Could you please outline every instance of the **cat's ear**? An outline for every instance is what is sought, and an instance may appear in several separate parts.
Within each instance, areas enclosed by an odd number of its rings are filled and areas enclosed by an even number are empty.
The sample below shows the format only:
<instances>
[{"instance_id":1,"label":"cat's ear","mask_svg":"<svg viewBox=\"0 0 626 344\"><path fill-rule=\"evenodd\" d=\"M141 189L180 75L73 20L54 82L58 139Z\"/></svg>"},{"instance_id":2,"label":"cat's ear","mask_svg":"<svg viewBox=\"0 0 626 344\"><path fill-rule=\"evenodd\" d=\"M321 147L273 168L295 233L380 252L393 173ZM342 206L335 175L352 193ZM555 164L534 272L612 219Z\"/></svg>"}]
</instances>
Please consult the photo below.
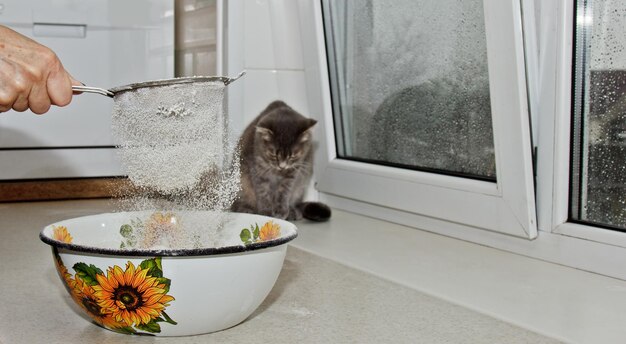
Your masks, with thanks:
<instances>
[{"instance_id":1,"label":"cat's ear","mask_svg":"<svg viewBox=\"0 0 626 344\"><path fill-rule=\"evenodd\" d=\"M312 136L313 127L317 122L316 120L312 119L308 118L310 119L307 119L307 129L304 130L300 136L299 141L300 143L304 143L310 140L311 140Z\"/></svg>"},{"instance_id":2,"label":"cat's ear","mask_svg":"<svg viewBox=\"0 0 626 344\"><path fill-rule=\"evenodd\" d=\"M273 133L270 129L258 126L256 126L256 133L265 141L271 141L273 136Z\"/></svg>"},{"instance_id":3,"label":"cat's ear","mask_svg":"<svg viewBox=\"0 0 626 344\"><path fill-rule=\"evenodd\" d=\"M299 139L299 143L304 143L310 141L312 136L311 129L307 129L300 135Z\"/></svg>"},{"instance_id":4,"label":"cat's ear","mask_svg":"<svg viewBox=\"0 0 626 344\"><path fill-rule=\"evenodd\" d=\"M309 130L318 122L315 119L309 118L306 120L308 121L307 126L307 130Z\"/></svg>"}]
</instances>

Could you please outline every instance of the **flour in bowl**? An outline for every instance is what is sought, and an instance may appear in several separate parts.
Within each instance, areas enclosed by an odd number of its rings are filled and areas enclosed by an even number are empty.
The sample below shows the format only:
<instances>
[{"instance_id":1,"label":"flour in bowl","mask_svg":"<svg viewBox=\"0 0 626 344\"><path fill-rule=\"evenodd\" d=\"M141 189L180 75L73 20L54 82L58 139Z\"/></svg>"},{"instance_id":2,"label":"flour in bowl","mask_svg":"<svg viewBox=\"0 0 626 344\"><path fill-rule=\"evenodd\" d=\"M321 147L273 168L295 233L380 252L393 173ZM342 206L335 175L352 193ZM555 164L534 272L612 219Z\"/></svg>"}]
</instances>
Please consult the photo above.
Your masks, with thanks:
<instances>
[{"instance_id":1,"label":"flour in bowl","mask_svg":"<svg viewBox=\"0 0 626 344\"><path fill-rule=\"evenodd\" d=\"M211 218L182 220L181 224L191 224L183 229L185 235L168 240L167 244L172 248L196 247L207 244L214 245L224 215L236 197L240 187L239 156L236 149L236 143L229 139L228 123L224 101L226 87L223 80L216 79L186 83L177 83L131 89L116 93L112 119L112 132L118 143L118 150L123 166L135 189L122 192L118 206L122 211L150 210L170 212L201 210L211 210ZM150 240L136 240L139 249L152 245L164 245L163 241L151 237Z\"/></svg>"}]
</instances>

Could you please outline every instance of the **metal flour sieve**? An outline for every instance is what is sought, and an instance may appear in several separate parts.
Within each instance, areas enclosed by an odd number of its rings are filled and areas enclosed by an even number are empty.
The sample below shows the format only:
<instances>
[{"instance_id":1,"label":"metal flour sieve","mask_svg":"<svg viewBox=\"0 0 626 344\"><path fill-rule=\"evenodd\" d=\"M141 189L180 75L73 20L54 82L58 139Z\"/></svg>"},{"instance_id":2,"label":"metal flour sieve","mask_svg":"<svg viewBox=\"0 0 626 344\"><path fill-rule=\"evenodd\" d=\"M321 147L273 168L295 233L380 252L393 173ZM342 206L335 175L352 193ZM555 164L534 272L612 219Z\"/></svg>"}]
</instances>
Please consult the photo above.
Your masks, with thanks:
<instances>
[{"instance_id":1,"label":"metal flour sieve","mask_svg":"<svg viewBox=\"0 0 626 344\"><path fill-rule=\"evenodd\" d=\"M76 91L97 93L114 98L112 118L112 132L119 145L119 155L130 180L137 186L172 194L193 188L207 172L223 169L232 152L229 148L228 122L226 112L225 87L245 74L241 72L236 78L220 77L190 77L150 81L107 89L83 86L72 87Z\"/></svg>"},{"instance_id":2,"label":"metal flour sieve","mask_svg":"<svg viewBox=\"0 0 626 344\"><path fill-rule=\"evenodd\" d=\"M117 93L147 87L155 87L179 84L184 84L202 82L222 82L226 86L235 81L246 74L244 70L240 74L233 78L226 77L208 76L209 77L204 76L184 77L149 81L121 86L110 89L88 86L72 86L72 90L78 92L86 92L99 94L114 98Z\"/></svg>"}]
</instances>

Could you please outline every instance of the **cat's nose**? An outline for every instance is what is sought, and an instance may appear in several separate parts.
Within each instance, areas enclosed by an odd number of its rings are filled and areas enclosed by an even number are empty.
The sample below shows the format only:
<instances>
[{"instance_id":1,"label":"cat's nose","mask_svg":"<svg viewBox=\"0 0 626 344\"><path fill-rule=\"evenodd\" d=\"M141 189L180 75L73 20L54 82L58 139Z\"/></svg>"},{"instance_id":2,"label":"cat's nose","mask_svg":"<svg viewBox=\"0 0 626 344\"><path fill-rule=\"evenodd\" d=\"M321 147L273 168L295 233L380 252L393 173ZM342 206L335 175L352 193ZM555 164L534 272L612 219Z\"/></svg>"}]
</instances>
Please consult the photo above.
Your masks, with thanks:
<instances>
[{"instance_id":1,"label":"cat's nose","mask_svg":"<svg viewBox=\"0 0 626 344\"><path fill-rule=\"evenodd\" d=\"M282 170L286 169L287 167L287 163L285 162L279 162L278 167Z\"/></svg>"}]
</instances>

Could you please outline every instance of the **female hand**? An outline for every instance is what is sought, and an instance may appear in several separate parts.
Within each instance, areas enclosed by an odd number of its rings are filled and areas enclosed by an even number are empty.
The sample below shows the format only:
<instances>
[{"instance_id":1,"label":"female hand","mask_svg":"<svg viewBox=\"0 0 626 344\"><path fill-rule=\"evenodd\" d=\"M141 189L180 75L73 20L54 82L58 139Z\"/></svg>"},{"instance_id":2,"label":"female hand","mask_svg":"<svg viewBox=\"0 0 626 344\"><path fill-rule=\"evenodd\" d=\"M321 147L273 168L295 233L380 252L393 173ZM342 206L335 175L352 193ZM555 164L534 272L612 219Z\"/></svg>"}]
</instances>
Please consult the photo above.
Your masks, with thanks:
<instances>
[{"instance_id":1,"label":"female hand","mask_svg":"<svg viewBox=\"0 0 626 344\"><path fill-rule=\"evenodd\" d=\"M42 114L48 111L51 105L62 106L68 105L72 98L71 85L81 85L64 68L61 62L52 50L8 28L0 26L0 112L5 112L11 109L21 112L28 109L37 114Z\"/></svg>"}]
</instances>

